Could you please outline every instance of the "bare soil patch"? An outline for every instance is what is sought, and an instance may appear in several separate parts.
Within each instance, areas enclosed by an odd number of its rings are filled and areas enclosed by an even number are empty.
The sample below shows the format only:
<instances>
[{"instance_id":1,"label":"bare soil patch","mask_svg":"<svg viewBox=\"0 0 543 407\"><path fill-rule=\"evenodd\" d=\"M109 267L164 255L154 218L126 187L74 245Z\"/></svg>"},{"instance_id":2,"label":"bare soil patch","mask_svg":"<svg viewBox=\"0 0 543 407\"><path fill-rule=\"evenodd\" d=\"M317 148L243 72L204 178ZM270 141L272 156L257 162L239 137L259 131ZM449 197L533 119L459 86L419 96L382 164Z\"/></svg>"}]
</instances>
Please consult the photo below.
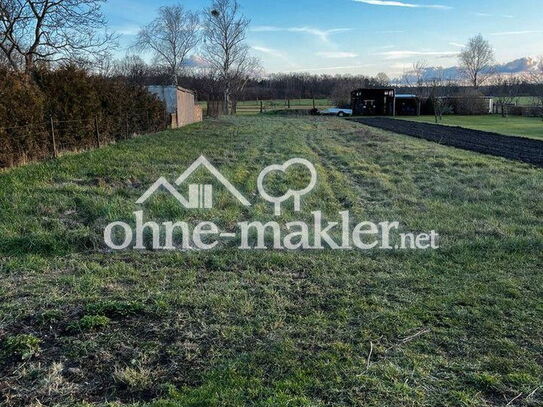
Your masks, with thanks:
<instances>
[{"instance_id":1,"label":"bare soil patch","mask_svg":"<svg viewBox=\"0 0 543 407\"><path fill-rule=\"evenodd\" d=\"M496 156L528 163L543 167L543 142L527 138L508 136L459 127L445 126L385 118L361 118L352 120L366 125L397 133L419 138L462 149Z\"/></svg>"}]
</instances>

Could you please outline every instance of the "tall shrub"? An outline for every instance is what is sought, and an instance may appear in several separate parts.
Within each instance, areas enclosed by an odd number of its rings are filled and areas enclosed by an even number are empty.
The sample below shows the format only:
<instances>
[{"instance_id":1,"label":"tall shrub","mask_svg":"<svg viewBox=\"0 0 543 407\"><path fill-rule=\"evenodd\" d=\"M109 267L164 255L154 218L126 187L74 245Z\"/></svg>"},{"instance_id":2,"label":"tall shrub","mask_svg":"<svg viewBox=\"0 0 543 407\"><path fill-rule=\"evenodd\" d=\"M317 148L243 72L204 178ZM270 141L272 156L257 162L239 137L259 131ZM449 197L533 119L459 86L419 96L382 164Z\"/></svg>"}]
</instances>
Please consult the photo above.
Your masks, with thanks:
<instances>
[{"instance_id":1,"label":"tall shrub","mask_svg":"<svg viewBox=\"0 0 543 407\"><path fill-rule=\"evenodd\" d=\"M38 158L43 155L47 154L48 147L43 125L45 105L45 96L36 84L30 81L22 74L16 74L7 70L0 68L0 167L6 167Z\"/></svg>"},{"instance_id":2,"label":"tall shrub","mask_svg":"<svg viewBox=\"0 0 543 407\"><path fill-rule=\"evenodd\" d=\"M32 79L10 72L0 70L0 167L7 167L31 160L43 159L51 156L53 151L52 140L52 122L57 150L80 150L126 138L135 133L154 132L165 128L165 105L143 87L130 84L119 79L106 78L90 74L78 67L68 66L54 70L43 69L33 72Z\"/></svg>"}]
</instances>

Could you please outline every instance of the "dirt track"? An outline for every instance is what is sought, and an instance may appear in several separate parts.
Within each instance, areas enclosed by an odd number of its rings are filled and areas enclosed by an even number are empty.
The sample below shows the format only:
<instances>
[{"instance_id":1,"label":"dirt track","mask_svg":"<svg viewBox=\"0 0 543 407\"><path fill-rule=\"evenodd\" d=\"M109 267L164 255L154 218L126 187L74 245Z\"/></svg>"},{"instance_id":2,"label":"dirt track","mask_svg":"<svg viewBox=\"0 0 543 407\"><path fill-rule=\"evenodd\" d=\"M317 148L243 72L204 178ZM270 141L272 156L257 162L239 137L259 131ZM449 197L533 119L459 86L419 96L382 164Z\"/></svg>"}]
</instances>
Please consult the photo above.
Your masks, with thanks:
<instances>
[{"instance_id":1,"label":"dirt track","mask_svg":"<svg viewBox=\"0 0 543 407\"><path fill-rule=\"evenodd\" d=\"M366 125L439 143L445 145L486 154L497 156L528 163L543 167L543 141L526 138L509 136L458 127L447 126L384 118L361 118L353 120Z\"/></svg>"}]
</instances>

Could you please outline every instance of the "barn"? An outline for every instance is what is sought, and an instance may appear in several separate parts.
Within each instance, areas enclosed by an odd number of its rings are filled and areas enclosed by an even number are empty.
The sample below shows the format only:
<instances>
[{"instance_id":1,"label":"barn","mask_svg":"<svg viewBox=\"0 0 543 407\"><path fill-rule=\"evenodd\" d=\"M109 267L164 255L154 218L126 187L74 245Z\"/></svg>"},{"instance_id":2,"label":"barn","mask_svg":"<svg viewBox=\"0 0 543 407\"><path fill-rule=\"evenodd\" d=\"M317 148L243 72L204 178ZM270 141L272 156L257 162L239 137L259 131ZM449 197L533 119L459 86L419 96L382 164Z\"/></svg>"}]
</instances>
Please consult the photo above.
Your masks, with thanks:
<instances>
[{"instance_id":1,"label":"barn","mask_svg":"<svg viewBox=\"0 0 543 407\"><path fill-rule=\"evenodd\" d=\"M351 94L351 107L355 116L411 116L420 115L421 109L421 101L416 95L404 94L396 94L395 89L356 89Z\"/></svg>"}]
</instances>

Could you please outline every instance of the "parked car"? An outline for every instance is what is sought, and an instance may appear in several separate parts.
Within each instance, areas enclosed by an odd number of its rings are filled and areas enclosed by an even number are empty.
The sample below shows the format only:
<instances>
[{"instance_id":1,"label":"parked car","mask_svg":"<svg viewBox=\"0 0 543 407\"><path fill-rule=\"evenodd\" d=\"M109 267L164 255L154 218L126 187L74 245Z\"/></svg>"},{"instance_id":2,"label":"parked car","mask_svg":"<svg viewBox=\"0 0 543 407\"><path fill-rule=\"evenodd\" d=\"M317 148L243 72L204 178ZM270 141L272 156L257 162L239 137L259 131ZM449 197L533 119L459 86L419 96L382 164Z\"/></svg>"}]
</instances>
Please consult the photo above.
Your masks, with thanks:
<instances>
[{"instance_id":1,"label":"parked car","mask_svg":"<svg viewBox=\"0 0 543 407\"><path fill-rule=\"evenodd\" d=\"M322 115L334 115L340 117L348 116L352 116L353 112L352 109L340 108L329 108L327 109L321 110L319 113Z\"/></svg>"}]
</instances>

